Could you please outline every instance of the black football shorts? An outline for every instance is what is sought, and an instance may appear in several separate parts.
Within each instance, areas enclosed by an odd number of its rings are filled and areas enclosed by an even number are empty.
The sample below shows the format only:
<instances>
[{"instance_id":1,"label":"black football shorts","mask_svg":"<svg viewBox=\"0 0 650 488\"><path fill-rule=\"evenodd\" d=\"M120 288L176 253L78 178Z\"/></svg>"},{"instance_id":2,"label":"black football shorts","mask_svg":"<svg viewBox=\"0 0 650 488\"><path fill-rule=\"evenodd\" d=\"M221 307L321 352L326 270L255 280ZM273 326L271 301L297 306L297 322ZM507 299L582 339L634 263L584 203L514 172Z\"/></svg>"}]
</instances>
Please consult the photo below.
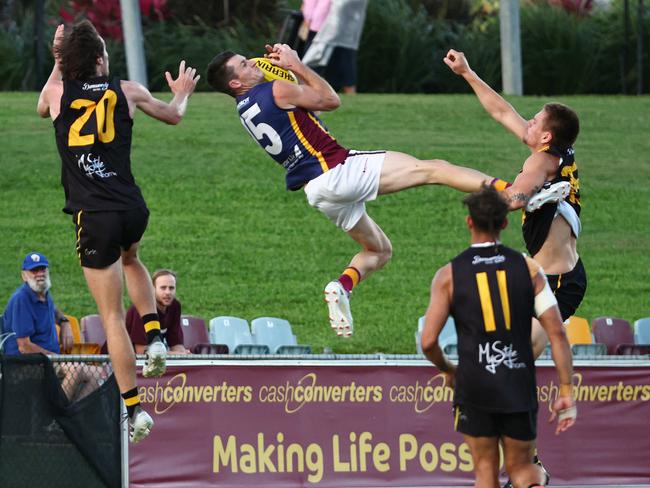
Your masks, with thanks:
<instances>
[{"instance_id":1,"label":"black football shorts","mask_svg":"<svg viewBox=\"0 0 650 488\"><path fill-rule=\"evenodd\" d=\"M567 273L556 275L547 275L549 285L556 297L563 321L567 319L574 314L584 297L587 286L587 279L585 269L580 258L574 268Z\"/></svg>"},{"instance_id":2,"label":"black football shorts","mask_svg":"<svg viewBox=\"0 0 650 488\"><path fill-rule=\"evenodd\" d=\"M123 250L127 250L135 243L139 242L147 227L149 212L146 206L122 211L100 211L86 212L77 209L73 214L76 231L77 254L83 267L99 269L108 267L119 259Z\"/></svg>"},{"instance_id":3,"label":"black football shorts","mask_svg":"<svg viewBox=\"0 0 650 488\"><path fill-rule=\"evenodd\" d=\"M454 430L473 437L497 437L506 436L517 440L526 441L536 440L537 409L521 412L510 413L492 412L465 405L454 405Z\"/></svg>"}]
</instances>

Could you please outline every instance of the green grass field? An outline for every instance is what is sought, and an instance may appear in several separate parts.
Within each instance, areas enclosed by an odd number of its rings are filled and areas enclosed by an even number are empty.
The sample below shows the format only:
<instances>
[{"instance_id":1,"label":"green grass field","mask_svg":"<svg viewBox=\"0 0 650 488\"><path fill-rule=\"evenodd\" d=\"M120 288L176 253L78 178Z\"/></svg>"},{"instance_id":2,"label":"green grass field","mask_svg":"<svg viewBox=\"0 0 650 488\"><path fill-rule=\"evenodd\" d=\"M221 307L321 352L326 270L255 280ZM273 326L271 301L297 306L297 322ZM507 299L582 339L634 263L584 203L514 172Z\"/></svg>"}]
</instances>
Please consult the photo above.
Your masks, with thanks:
<instances>
[{"instance_id":1,"label":"green grass field","mask_svg":"<svg viewBox=\"0 0 650 488\"><path fill-rule=\"evenodd\" d=\"M435 270L461 251L468 242L460 193L441 187L425 187L383 197L368 205L369 212L392 240L394 249L392 262L356 289L352 301L356 332L351 340L338 339L330 330L321 288L340 273L357 248L355 243L307 204L303 192L285 192L283 171L251 140L236 117L233 100L219 94L195 94L184 122L172 128L138 113L134 127L133 171L151 210L149 227L142 242L141 257L151 272L157 267L171 267L179 273L178 293L185 313L209 318L223 314L252 319L259 316L278 316L290 320L300 343L311 344L316 353L329 346L337 353L414 353L413 332L428 303L429 285ZM589 288L578 314L591 319L604 314L632 320L650 315L649 255L650 139L648 135L649 97L562 97L581 117L582 131L576 147L583 197L583 235L578 244L589 278ZM19 267L26 252L38 249L50 258L54 300L67 313L80 316L96 312L74 253L75 239L71 218L61 212L64 199L59 180L60 164L50 119L42 120L35 113L37 93L0 93L0 134L2 145L0 180L0 222L3 236L0 257L0 301L4 304L20 281ZM422 158L442 158L513 180L527 154L527 149L485 114L473 96L362 95L344 98L341 109L322 118L342 144L351 148L400 150ZM519 213L513 213L503 241L523 251ZM511 100L524 116L532 116L547 99L528 97Z\"/></svg>"}]
</instances>

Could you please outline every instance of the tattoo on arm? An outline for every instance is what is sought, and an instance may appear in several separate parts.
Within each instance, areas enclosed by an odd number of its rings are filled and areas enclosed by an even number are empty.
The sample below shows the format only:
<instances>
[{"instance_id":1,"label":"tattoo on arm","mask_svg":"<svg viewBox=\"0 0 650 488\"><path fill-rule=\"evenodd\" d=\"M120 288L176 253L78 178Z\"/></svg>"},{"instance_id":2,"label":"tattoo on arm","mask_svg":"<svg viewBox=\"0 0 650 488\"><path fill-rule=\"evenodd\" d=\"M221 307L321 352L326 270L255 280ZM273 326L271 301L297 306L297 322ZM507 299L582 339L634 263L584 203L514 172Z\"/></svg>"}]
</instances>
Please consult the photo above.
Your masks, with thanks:
<instances>
[{"instance_id":1,"label":"tattoo on arm","mask_svg":"<svg viewBox=\"0 0 650 488\"><path fill-rule=\"evenodd\" d=\"M530 195L526 194L522 192L515 193L510 196L510 202L520 202L524 204L527 204L531 197L537 193L541 190L542 186L536 185L531 190Z\"/></svg>"},{"instance_id":2,"label":"tattoo on arm","mask_svg":"<svg viewBox=\"0 0 650 488\"><path fill-rule=\"evenodd\" d=\"M512 195L511 194L510 200L513 202L520 202L527 203L530 198L529 196L523 193L519 192Z\"/></svg>"}]
</instances>

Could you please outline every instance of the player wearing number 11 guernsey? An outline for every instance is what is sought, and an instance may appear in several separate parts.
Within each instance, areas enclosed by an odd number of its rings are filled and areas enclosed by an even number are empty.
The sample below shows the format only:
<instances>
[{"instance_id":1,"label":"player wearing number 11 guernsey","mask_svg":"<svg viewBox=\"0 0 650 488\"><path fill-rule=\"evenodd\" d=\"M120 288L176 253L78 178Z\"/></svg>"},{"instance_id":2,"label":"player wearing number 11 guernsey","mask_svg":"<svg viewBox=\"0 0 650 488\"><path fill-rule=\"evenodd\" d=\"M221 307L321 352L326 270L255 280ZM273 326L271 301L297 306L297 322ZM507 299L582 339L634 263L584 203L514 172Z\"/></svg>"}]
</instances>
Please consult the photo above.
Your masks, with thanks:
<instances>
[{"instance_id":1,"label":"player wearing number 11 guernsey","mask_svg":"<svg viewBox=\"0 0 650 488\"><path fill-rule=\"evenodd\" d=\"M353 287L386 264L392 255L391 243L382 230L366 213L365 203L383 195L422 185L441 184L463 191L473 191L492 179L478 171L453 165L443 160L419 160L407 154L390 151L354 151L341 146L328 131L314 112L335 110L340 104L340 98L328 83L301 62L295 51L283 43L267 47L266 59L275 66L292 71L299 78L299 85L283 79L268 81L254 60L229 51L218 54L208 66L208 81L212 87L235 98L241 122L253 138L286 172L286 187L293 191L303 189L311 206L319 210L360 245L362 249L351 260L338 279L327 284L324 291L329 310L330 324L339 336L348 337L353 333L353 322L348 299Z\"/></svg>"},{"instance_id":2,"label":"player wearing number 11 guernsey","mask_svg":"<svg viewBox=\"0 0 650 488\"><path fill-rule=\"evenodd\" d=\"M167 351L162 341L153 288L148 272L138 258L138 246L147 224L149 212L131 173L130 154L133 119L137 107L153 118L175 125L180 122L198 80L193 69L181 62L177 80L166 72L166 78L174 96L169 104L155 99L145 87L136 82L108 78L109 62L104 41L89 21L83 21L67 29L60 25L56 31L53 44L55 65L39 97L37 109L39 115L53 119L57 145L62 162L61 180L65 193L65 212L72 215L76 230L77 253L89 288L96 302L106 335L109 353L118 385L129 414L131 441L138 442L148 435L153 423L151 417L140 408L136 382L135 355L126 329L122 295L122 275L125 279L131 300L142 317L148 340L147 361L143 369L144 376L159 376L164 373Z\"/></svg>"},{"instance_id":3,"label":"player wearing number 11 guernsey","mask_svg":"<svg viewBox=\"0 0 650 488\"><path fill-rule=\"evenodd\" d=\"M454 386L454 427L462 434L471 451L476 479L475 487L498 488L499 464L499 442L503 444L503 458L506 469L515 487L536 488L547 483L545 471L531 460L535 444L538 408L533 351L530 338L532 317L536 316L550 340L552 355L560 383L559 395L552 405L551 421L557 418L556 435L574 425L577 413L572 393L572 355L563 327L557 301L540 266L534 260L499 243L500 232L507 224L508 204L494 188L487 187L463 199L469 211L466 221L471 237L471 246L438 270L432 282L430 302L426 312L422 340L423 352L439 369ZM453 365L444 354L438 341L441 330L449 316L454 317L458 340L458 366Z\"/></svg>"}]
</instances>

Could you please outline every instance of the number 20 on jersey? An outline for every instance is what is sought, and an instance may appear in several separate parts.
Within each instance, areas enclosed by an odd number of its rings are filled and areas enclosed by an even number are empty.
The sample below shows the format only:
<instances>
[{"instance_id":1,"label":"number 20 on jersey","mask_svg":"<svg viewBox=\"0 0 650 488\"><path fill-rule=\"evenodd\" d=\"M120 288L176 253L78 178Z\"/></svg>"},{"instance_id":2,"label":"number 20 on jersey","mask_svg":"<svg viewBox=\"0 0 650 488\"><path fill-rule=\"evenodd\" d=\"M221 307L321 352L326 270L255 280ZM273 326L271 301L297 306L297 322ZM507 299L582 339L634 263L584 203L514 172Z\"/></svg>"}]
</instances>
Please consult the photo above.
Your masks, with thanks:
<instances>
[{"instance_id":1,"label":"number 20 on jersey","mask_svg":"<svg viewBox=\"0 0 650 488\"><path fill-rule=\"evenodd\" d=\"M83 113L74 121L70 127L68 137L68 143L69 147L88 146L94 144L96 136L101 143L109 143L113 141L115 136L114 114L117 101L117 95L115 91L108 89L104 94L100 100L96 102L88 99L76 99L71 103L70 108L78 110L85 109ZM91 133L82 135L80 133L89 120L93 113L95 114L96 126L96 130Z\"/></svg>"}]
</instances>

